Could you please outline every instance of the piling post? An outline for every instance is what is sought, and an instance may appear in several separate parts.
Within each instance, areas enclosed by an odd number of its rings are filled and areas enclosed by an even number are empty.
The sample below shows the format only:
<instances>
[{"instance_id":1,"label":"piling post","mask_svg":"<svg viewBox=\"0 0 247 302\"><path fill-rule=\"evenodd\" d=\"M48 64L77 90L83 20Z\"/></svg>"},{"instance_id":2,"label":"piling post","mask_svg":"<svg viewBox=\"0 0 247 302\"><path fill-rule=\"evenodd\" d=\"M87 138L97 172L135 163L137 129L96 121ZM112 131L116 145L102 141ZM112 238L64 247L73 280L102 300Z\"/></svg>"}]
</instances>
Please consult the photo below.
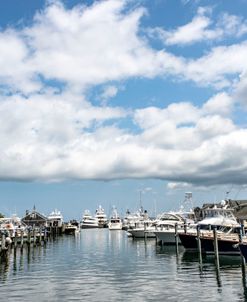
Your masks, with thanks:
<instances>
[{"instance_id":1,"label":"piling post","mask_svg":"<svg viewBox=\"0 0 247 302\"><path fill-rule=\"evenodd\" d=\"M27 236L27 242L29 248L31 244L31 231L28 227L28 229L27 233L28 231Z\"/></svg>"},{"instance_id":2,"label":"piling post","mask_svg":"<svg viewBox=\"0 0 247 302\"><path fill-rule=\"evenodd\" d=\"M144 224L144 238L146 242L147 236L147 232L146 231L147 227L147 223L145 221Z\"/></svg>"},{"instance_id":3,"label":"piling post","mask_svg":"<svg viewBox=\"0 0 247 302\"><path fill-rule=\"evenodd\" d=\"M199 259L200 265L202 265L202 253L201 244L200 231L200 227L201 226L197 225L197 243L198 247Z\"/></svg>"},{"instance_id":4,"label":"piling post","mask_svg":"<svg viewBox=\"0 0 247 302\"><path fill-rule=\"evenodd\" d=\"M36 246L36 230L34 226L33 231L33 246Z\"/></svg>"},{"instance_id":5,"label":"piling post","mask_svg":"<svg viewBox=\"0 0 247 302\"><path fill-rule=\"evenodd\" d=\"M7 250L6 249L6 239L5 234L2 233L1 240L1 251Z\"/></svg>"},{"instance_id":6,"label":"piling post","mask_svg":"<svg viewBox=\"0 0 247 302\"><path fill-rule=\"evenodd\" d=\"M175 223L175 238L176 250L177 255L178 253L178 225L179 224Z\"/></svg>"},{"instance_id":7,"label":"piling post","mask_svg":"<svg viewBox=\"0 0 247 302\"><path fill-rule=\"evenodd\" d=\"M215 260L217 268L218 270L219 268L219 260L218 245L217 230L216 228L213 229L214 241L214 246Z\"/></svg>"},{"instance_id":8,"label":"piling post","mask_svg":"<svg viewBox=\"0 0 247 302\"><path fill-rule=\"evenodd\" d=\"M45 226L43 233L43 243L46 244L47 238L47 229Z\"/></svg>"},{"instance_id":9,"label":"piling post","mask_svg":"<svg viewBox=\"0 0 247 302\"><path fill-rule=\"evenodd\" d=\"M14 238L14 249L18 248L17 247L18 238L18 234L16 230Z\"/></svg>"},{"instance_id":10,"label":"piling post","mask_svg":"<svg viewBox=\"0 0 247 302\"><path fill-rule=\"evenodd\" d=\"M42 229L40 226L39 231L39 239L38 239L40 246L42 243Z\"/></svg>"},{"instance_id":11,"label":"piling post","mask_svg":"<svg viewBox=\"0 0 247 302\"><path fill-rule=\"evenodd\" d=\"M21 251L23 249L24 241L24 232L25 231L21 230Z\"/></svg>"},{"instance_id":12,"label":"piling post","mask_svg":"<svg viewBox=\"0 0 247 302\"><path fill-rule=\"evenodd\" d=\"M187 231L187 225L188 224L184 223L184 232L186 235Z\"/></svg>"}]
</instances>

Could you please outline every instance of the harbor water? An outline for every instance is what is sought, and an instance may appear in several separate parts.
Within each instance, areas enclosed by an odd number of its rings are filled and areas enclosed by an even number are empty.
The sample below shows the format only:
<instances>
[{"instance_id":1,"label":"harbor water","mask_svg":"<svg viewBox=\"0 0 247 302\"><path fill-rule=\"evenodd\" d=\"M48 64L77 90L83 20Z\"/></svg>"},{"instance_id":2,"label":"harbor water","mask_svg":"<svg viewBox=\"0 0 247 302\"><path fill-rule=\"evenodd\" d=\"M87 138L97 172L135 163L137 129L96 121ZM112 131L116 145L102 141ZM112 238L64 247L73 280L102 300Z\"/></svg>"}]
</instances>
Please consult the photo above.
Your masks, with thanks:
<instances>
[{"instance_id":1,"label":"harbor water","mask_svg":"<svg viewBox=\"0 0 247 302\"><path fill-rule=\"evenodd\" d=\"M202 267L198 261L197 253L192 254L184 251L182 246L177 254L174 246L162 247L156 244L156 240L134 240L128 237L124 231L110 231L106 229L81 230L77 235L64 235L48 242L45 246L39 246L21 250L17 249L15 254L13 248L6 263L0 263L0 286L1 300L6 301L87 301L198 301L247 301L247 295L245 267L242 263L240 257L220 259L220 270L216 269L214 258L203 259Z\"/></svg>"}]
</instances>

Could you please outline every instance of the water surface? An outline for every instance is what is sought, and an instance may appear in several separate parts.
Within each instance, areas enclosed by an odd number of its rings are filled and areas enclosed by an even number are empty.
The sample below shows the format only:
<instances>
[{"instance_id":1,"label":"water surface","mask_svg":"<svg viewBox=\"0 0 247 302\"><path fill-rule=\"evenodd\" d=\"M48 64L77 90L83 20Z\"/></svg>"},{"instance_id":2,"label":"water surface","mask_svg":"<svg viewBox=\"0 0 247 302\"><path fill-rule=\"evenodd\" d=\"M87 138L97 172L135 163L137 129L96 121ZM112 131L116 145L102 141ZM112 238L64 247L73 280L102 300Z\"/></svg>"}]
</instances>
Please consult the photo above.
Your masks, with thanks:
<instances>
[{"instance_id":1,"label":"water surface","mask_svg":"<svg viewBox=\"0 0 247 302\"><path fill-rule=\"evenodd\" d=\"M77 236L62 236L53 241L48 242L46 246L31 248L29 252L25 247L22 253L19 248L15 254L12 249L8 262L0 264L0 292L5 301L84 301L88 300L95 301L196 301L246 301L247 297L245 269L240 258L220 258L220 271L215 268L214 258L203 258L203 266L199 265L197 254L186 253L181 246L178 255L174 246L166 247L157 246L155 240L134 240L127 237L125 231L110 231L106 229L96 229L94 230L83 230Z\"/></svg>"}]
</instances>

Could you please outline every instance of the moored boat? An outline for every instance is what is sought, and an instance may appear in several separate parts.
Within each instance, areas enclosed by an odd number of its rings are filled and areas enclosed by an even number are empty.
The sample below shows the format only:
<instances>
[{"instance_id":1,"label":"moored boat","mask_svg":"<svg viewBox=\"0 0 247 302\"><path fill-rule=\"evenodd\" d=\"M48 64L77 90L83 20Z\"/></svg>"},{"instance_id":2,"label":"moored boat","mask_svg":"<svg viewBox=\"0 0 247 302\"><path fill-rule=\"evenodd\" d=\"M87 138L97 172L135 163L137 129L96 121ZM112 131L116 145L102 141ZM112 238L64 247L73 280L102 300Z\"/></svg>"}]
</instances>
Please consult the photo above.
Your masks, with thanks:
<instances>
[{"instance_id":1,"label":"moored boat","mask_svg":"<svg viewBox=\"0 0 247 302\"><path fill-rule=\"evenodd\" d=\"M208 208L203 210L203 215L204 219L198 222L196 227L199 229L199 236L201 243L201 248L203 253L210 254L214 254L214 238L213 229L217 229L218 250L219 254L232 255L239 255L239 250L236 245L239 240L240 225L237 221L234 215L232 210L225 207L224 203L219 207ZM182 244L186 250L198 250L198 234L196 228L191 228L184 232L180 232L179 237Z\"/></svg>"},{"instance_id":2,"label":"moored boat","mask_svg":"<svg viewBox=\"0 0 247 302\"><path fill-rule=\"evenodd\" d=\"M93 217L92 216L89 210L85 210L83 217L82 216L81 227L83 229L94 228L98 228L99 226L99 222L97 218Z\"/></svg>"},{"instance_id":3,"label":"moored boat","mask_svg":"<svg viewBox=\"0 0 247 302\"><path fill-rule=\"evenodd\" d=\"M122 228L122 222L120 217L119 216L116 208L113 208L112 212L108 225L109 230L121 230Z\"/></svg>"},{"instance_id":4,"label":"moored boat","mask_svg":"<svg viewBox=\"0 0 247 302\"><path fill-rule=\"evenodd\" d=\"M104 210L100 204L99 206L96 210L95 214L95 218L99 219L98 220L99 228L104 228L108 226L108 224L107 215L106 215Z\"/></svg>"}]
</instances>

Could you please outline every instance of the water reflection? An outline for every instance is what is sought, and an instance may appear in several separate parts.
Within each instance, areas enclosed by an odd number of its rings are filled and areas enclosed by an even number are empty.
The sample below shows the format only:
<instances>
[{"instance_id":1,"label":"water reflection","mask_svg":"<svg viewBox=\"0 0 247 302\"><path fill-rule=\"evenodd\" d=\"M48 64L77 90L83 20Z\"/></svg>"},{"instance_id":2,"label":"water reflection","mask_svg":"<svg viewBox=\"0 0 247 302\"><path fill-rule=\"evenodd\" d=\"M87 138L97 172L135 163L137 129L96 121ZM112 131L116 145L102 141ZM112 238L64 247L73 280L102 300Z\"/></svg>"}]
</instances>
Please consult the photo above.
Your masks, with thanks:
<instances>
[{"instance_id":1,"label":"water reflection","mask_svg":"<svg viewBox=\"0 0 247 302\"><path fill-rule=\"evenodd\" d=\"M9 301L16 301L16 295L19 301L31 301L34 296L40 297L38 301L66 301L71 299L79 301L89 298L93 301L165 301L203 301L207 300L214 301L247 301L246 277L245 264L241 263L241 258L220 258L220 268L216 269L214 257L204 257L201 267L197 253L188 253L180 246L177 254L175 246L158 246L154 240L134 240L128 237L124 231L110 231L106 229L98 230L84 230L77 236L63 236L47 243L48 245L14 250L10 252L8 261L0 264L0 288L3 295L9 294Z\"/></svg>"}]
</instances>

